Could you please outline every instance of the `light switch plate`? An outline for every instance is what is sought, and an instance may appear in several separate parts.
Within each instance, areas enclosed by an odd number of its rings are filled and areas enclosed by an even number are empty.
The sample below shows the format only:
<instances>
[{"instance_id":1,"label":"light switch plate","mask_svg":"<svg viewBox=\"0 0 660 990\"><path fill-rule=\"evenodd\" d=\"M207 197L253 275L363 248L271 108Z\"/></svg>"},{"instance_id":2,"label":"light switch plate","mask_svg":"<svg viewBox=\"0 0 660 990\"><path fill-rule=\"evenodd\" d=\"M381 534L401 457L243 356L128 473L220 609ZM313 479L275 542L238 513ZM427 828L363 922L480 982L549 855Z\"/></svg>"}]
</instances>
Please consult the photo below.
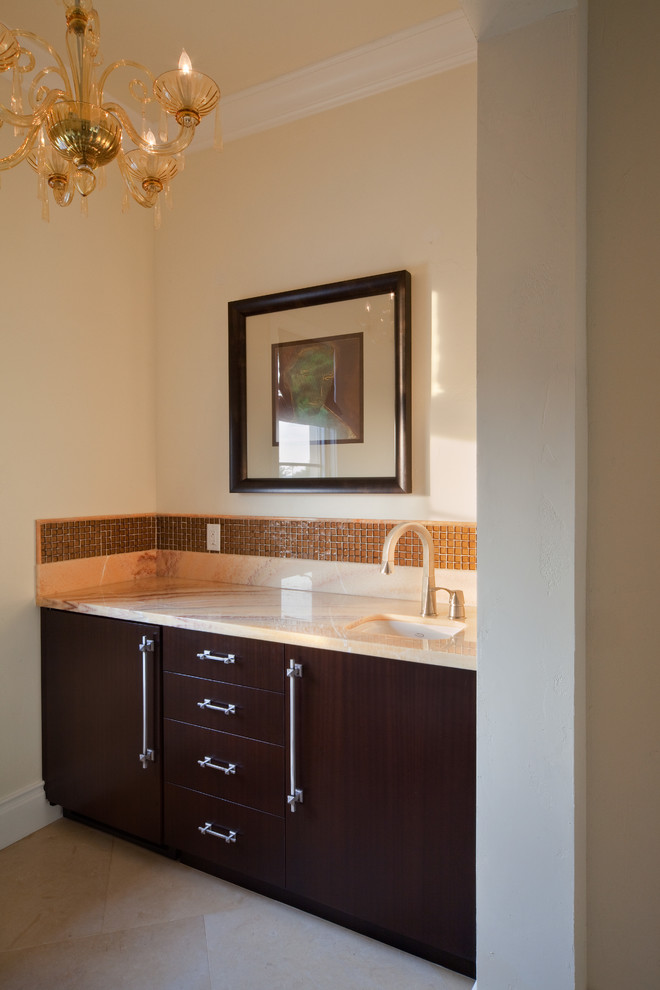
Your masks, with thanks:
<instances>
[{"instance_id":1,"label":"light switch plate","mask_svg":"<svg viewBox=\"0 0 660 990\"><path fill-rule=\"evenodd\" d=\"M220 551L220 524L207 524L207 536L206 545L208 551Z\"/></svg>"}]
</instances>

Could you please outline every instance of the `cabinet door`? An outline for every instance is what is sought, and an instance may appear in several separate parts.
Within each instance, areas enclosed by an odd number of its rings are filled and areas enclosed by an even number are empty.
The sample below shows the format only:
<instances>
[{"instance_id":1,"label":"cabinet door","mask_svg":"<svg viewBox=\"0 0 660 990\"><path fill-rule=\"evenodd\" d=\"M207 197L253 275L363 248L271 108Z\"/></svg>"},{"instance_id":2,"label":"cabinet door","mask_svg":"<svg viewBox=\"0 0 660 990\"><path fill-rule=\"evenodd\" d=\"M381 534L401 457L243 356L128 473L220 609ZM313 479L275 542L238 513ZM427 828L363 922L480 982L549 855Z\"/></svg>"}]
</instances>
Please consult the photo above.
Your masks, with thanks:
<instances>
[{"instance_id":1,"label":"cabinet door","mask_svg":"<svg viewBox=\"0 0 660 990\"><path fill-rule=\"evenodd\" d=\"M162 797L160 713L159 627L56 610L42 610L43 763L47 799L69 810L154 843L162 842ZM146 654L145 667L147 692L145 713L143 706L143 654L139 648L144 636L155 648ZM147 747L153 752L154 761L140 761L143 753L143 717L146 713Z\"/></svg>"},{"instance_id":2,"label":"cabinet door","mask_svg":"<svg viewBox=\"0 0 660 990\"><path fill-rule=\"evenodd\" d=\"M470 671L355 655L289 648L287 656L302 664L302 677L296 680L297 784L304 798L286 818L286 884L292 892L431 949L430 956L464 972L470 972L475 951L475 674Z\"/></svg>"}]
</instances>

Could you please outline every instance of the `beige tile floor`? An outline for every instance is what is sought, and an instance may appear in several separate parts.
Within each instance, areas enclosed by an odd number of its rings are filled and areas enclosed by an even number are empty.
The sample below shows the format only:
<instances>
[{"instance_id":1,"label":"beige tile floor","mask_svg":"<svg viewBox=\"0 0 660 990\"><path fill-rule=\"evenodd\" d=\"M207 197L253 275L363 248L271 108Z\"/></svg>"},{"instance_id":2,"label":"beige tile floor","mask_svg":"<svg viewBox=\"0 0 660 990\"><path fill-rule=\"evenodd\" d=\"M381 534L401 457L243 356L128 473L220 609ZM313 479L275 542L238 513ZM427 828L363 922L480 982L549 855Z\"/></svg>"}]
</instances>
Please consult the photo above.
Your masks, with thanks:
<instances>
[{"instance_id":1,"label":"beige tile floor","mask_svg":"<svg viewBox=\"0 0 660 990\"><path fill-rule=\"evenodd\" d=\"M253 893L244 890L87 827L62 819L0 852L0 989L8 990L285 990L472 990L472 980Z\"/></svg>"}]
</instances>

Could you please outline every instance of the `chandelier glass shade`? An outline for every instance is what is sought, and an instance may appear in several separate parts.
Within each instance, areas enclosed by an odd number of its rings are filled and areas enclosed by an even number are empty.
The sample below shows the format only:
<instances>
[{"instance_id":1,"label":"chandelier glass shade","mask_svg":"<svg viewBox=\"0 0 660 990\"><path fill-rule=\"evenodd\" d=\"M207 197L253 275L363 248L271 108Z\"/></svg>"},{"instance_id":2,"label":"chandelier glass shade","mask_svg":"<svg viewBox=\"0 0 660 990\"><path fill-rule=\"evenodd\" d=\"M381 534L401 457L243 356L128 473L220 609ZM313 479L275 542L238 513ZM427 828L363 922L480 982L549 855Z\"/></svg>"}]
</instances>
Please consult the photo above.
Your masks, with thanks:
<instances>
[{"instance_id":1,"label":"chandelier glass shade","mask_svg":"<svg viewBox=\"0 0 660 990\"><path fill-rule=\"evenodd\" d=\"M184 51L177 68L155 77L143 64L124 59L111 63L101 72L99 17L90 0L63 0L66 11L66 41L69 67L47 41L30 32L0 25L0 98L9 90L6 102L0 101L0 139L3 152L7 136L13 138L11 151L0 159L0 172L26 161L37 172L43 217L48 220L49 193L58 206L68 206L78 192L85 212L88 197L94 190L105 166L116 160L124 183L126 206L130 196L144 208L155 208L156 226L160 221L161 196L169 200L170 182L183 168L183 153L190 144L202 118L218 108L220 92L213 79L193 69ZM126 87L130 109L115 99L121 85Z\"/></svg>"}]
</instances>

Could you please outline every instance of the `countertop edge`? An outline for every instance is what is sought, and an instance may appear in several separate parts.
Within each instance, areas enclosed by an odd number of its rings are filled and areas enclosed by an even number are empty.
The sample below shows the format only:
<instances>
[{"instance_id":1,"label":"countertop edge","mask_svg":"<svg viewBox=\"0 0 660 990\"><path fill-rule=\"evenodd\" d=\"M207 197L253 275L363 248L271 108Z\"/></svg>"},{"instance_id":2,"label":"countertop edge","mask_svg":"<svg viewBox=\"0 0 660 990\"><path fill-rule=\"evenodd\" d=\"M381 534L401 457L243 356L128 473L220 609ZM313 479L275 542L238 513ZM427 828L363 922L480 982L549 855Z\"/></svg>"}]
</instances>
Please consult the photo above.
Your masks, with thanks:
<instances>
[{"instance_id":1,"label":"countertop edge","mask_svg":"<svg viewBox=\"0 0 660 990\"><path fill-rule=\"evenodd\" d=\"M397 637L352 633L345 627L355 620L356 611L404 614L414 619L418 615L416 603L407 600L383 599L377 600L311 591L298 593L326 603L331 597L338 612L325 621L317 620L318 630L296 630L288 627L277 628L274 617L253 615L221 619L189 614L170 603L151 609L142 603L130 604L124 599L132 592L137 596L144 586L141 581L96 589L83 589L64 592L60 595L37 595L36 603L38 607L69 611L155 625L188 629L217 634L348 653L353 653L425 664L476 671L476 645L470 642L464 645L470 652L451 652L455 647L452 641L421 642ZM255 587L218 585L216 591L254 596ZM180 585L189 607L194 588L192 582L184 581ZM214 587L203 581L199 586L200 595L213 594ZM469 625L475 620L476 608L467 608ZM258 588L263 593L279 594L278 588ZM115 604L107 600L114 592L118 600ZM172 582L168 582L168 591L172 596ZM148 587L153 595L153 583Z\"/></svg>"}]
</instances>

